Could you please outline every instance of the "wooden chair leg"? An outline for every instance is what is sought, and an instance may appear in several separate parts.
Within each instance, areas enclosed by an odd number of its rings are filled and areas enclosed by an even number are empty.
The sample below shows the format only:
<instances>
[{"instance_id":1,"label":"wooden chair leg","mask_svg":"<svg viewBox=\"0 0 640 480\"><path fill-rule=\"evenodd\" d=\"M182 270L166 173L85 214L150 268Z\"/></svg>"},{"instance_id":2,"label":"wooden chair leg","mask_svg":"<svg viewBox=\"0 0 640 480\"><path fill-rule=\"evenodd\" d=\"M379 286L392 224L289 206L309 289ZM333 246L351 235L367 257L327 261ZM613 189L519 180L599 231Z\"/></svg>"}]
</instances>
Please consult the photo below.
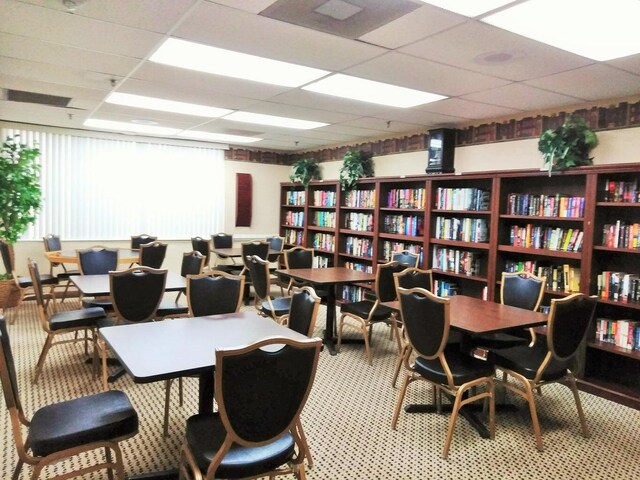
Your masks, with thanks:
<instances>
[{"instance_id":1,"label":"wooden chair leg","mask_svg":"<svg viewBox=\"0 0 640 480\"><path fill-rule=\"evenodd\" d=\"M372 365L372 357L370 343L369 337L367 334L367 328L365 325L362 331L362 333L364 338L365 350L366 357L369 365Z\"/></svg>"},{"instance_id":2,"label":"wooden chair leg","mask_svg":"<svg viewBox=\"0 0 640 480\"><path fill-rule=\"evenodd\" d=\"M456 422L461 404L462 396L464 392L462 389L459 389L456 395L450 419L446 438L445 443L443 450L442 457L447 460L448 454Z\"/></svg>"},{"instance_id":3,"label":"wooden chair leg","mask_svg":"<svg viewBox=\"0 0 640 480\"><path fill-rule=\"evenodd\" d=\"M396 386L397 379L399 375L402 365L404 358L406 355L409 348L409 344L405 344L402 348L402 351L399 353L394 372L392 383L392 387L395 388Z\"/></svg>"},{"instance_id":4,"label":"wooden chair leg","mask_svg":"<svg viewBox=\"0 0 640 480\"><path fill-rule=\"evenodd\" d=\"M108 369L107 354L107 350L106 343L102 342L100 347L101 353L101 359L102 383L103 391L107 391L109 389L108 384Z\"/></svg>"},{"instance_id":5,"label":"wooden chair leg","mask_svg":"<svg viewBox=\"0 0 640 480\"><path fill-rule=\"evenodd\" d=\"M537 451L543 451L544 449L542 441L541 434L533 392L533 388L531 383L527 381L528 382L524 382L525 393L525 397L529 405L532 422L536 444Z\"/></svg>"},{"instance_id":6,"label":"wooden chair leg","mask_svg":"<svg viewBox=\"0 0 640 480\"><path fill-rule=\"evenodd\" d=\"M582 434L584 438L590 438L590 433L581 403L575 379L572 374L566 378L565 383L571 390L573 394L576 405L581 426Z\"/></svg>"},{"instance_id":7,"label":"wooden chair leg","mask_svg":"<svg viewBox=\"0 0 640 480\"><path fill-rule=\"evenodd\" d=\"M303 446L304 454L307 459L307 462L310 468L313 468L313 460L303 429L301 422L298 422L297 429L298 434L300 437L301 442ZM304 468L304 465L301 465L301 468Z\"/></svg>"},{"instance_id":8,"label":"wooden chair leg","mask_svg":"<svg viewBox=\"0 0 640 480\"><path fill-rule=\"evenodd\" d=\"M51 348L53 340L53 333L48 333L47 337L44 344L36 366L36 369L33 381L35 385L38 381L40 375L41 375L44 363L49 350Z\"/></svg>"},{"instance_id":9,"label":"wooden chair leg","mask_svg":"<svg viewBox=\"0 0 640 480\"><path fill-rule=\"evenodd\" d=\"M391 426L395 431L400 412L408 386L411 381L411 373L406 373L401 390L400 391L392 419Z\"/></svg>"}]
</instances>

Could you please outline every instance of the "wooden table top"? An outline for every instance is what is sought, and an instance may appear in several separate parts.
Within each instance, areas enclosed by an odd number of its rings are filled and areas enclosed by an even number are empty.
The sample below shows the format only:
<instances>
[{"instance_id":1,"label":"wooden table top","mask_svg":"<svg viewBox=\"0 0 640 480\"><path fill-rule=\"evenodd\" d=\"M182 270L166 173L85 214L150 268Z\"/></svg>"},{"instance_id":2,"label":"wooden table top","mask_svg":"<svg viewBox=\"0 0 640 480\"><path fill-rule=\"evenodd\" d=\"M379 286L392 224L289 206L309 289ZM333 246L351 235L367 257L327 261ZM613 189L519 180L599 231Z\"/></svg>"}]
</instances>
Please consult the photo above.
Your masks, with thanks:
<instances>
[{"instance_id":1,"label":"wooden table top","mask_svg":"<svg viewBox=\"0 0 640 480\"><path fill-rule=\"evenodd\" d=\"M317 284L338 284L368 282L375 281L375 274L359 271L344 267L329 267L325 268L313 268L291 269L279 269L275 272L285 275L304 281Z\"/></svg>"},{"instance_id":2,"label":"wooden table top","mask_svg":"<svg viewBox=\"0 0 640 480\"><path fill-rule=\"evenodd\" d=\"M73 282L83 295L92 296L104 296L110 294L109 274L103 275L75 275L70 277L71 282ZM186 288L186 279L179 274L168 271L167 276L165 291L178 291Z\"/></svg>"},{"instance_id":3,"label":"wooden table top","mask_svg":"<svg viewBox=\"0 0 640 480\"><path fill-rule=\"evenodd\" d=\"M78 263L77 250L64 250L60 251L55 251L45 252L45 255L50 262L57 263L67 263L76 264ZM118 252L118 263L134 263L138 261L139 257L139 251L126 248L117 248Z\"/></svg>"},{"instance_id":4,"label":"wooden table top","mask_svg":"<svg viewBox=\"0 0 640 480\"><path fill-rule=\"evenodd\" d=\"M482 333L495 332L515 328L527 328L546 324L548 315L524 309L483 300L478 298L461 295L450 296L450 321L452 328L472 333ZM391 302L385 302L382 304L397 311L401 308L398 300Z\"/></svg>"},{"instance_id":5,"label":"wooden table top","mask_svg":"<svg viewBox=\"0 0 640 480\"><path fill-rule=\"evenodd\" d=\"M254 312L240 312L231 314L202 317L180 318L165 321L141 323L102 328L100 334L121 362L124 367L137 383L144 383L206 372L215 366L215 348L243 346L268 337L277 336L304 340L306 337L269 319L260 316Z\"/></svg>"}]
</instances>

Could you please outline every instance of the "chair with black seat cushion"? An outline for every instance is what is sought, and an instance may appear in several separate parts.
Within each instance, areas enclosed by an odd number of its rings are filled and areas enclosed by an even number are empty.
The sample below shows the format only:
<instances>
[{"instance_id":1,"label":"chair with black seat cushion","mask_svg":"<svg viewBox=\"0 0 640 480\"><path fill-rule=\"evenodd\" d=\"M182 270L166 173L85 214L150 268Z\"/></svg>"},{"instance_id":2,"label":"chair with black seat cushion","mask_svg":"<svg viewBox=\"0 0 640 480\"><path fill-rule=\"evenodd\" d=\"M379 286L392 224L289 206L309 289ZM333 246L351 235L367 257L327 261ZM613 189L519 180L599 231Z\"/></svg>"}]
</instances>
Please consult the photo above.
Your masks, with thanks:
<instances>
[{"instance_id":1,"label":"chair with black seat cushion","mask_svg":"<svg viewBox=\"0 0 640 480\"><path fill-rule=\"evenodd\" d=\"M77 251L79 269L82 275L105 275L112 271L116 270L118 265L118 250L98 246L89 248ZM110 297L101 297L99 298L82 298L82 304L86 307L101 307L108 311L113 311L112 303Z\"/></svg>"},{"instance_id":2,"label":"chair with black seat cushion","mask_svg":"<svg viewBox=\"0 0 640 480\"><path fill-rule=\"evenodd\" d=\"M408 267L417 268L419 263L420 256L407 250L393 252L391 257L391 261L395 261L400 263Z\"/></svg>"},{"instance_id":3,"label":"chair with black seat cushion","mask_svg":"<svg viewBox=\"0 0 640 480\"><path fill-rule=\"evenodd\" d=\"M44 472L49 474L42 478L62 480L87 474L94 471L108 469L110 479L114 471L118 480L125 480L124 462L118 443L138 434L138 416L125 393L116 390L86 396L40 407L29 420L23 409L19 396L17 375L5 318L0 317L0 378L19 460L16 465L12 479L17 480L25 463L33 467L31 480L39 479ZM83 459L100 457L84 454L103 448L106 460L85 467L79 462L69 462L59 475L51 476L56 472L48 468L62 461L83 455ZM27 435L22 434L26 429Z\"/></svg>"},{"instance_id":4,"label":"chair with black seat cushion","mask_svg":"<svg viewBox=\"0 0 640 480\"><path fill-rule=\"evenodd\" d=\"M235 258L221 254L216 254L217 257L214 268L220 271L224 271L228 273L239 271L240 267L236 264ZM211 235L212 244L214 249L233 248L233 235L221 232L216 234ZM232 263L221 263L220 261L226 262L230 261Z\"/></svg>"},{"instance_id":5,"label":"chair with black seat cushion","mask_svg":"<svg viewBox=\"0 0 640 480\"><path fill-rule=\"evenodd\" d=\"M393 326L395 322L392 309L380 304L397 299L393 274L404 270L406 266L397 262L389 262L377 266L375 283L374 287L375 293L375 300L366 300L350 303L343 303L341 307L341 314L338 327L338 350L342 342L343 331L345 327L353 328L363 335L367 360L371 366L372 360L370 345L371 328L376 323L383 322ZM397 337L398 348L399 352L402 348L399 337Z\"/></svg>"},{"instance_id":6,"label":"chair with black seat cushion","mask_svg":"<svg viewBox=\"0 0 640 480\"><path fill-rule=\"evenodd\" d=\"M294 287L291 292L291 296L289 313L283 318L282 324L293 330L306 336L311 337L314 333L317 316L321 299L309 285L304 287Z\"/></svg>"},{"instance_id":7,"label":"chair with black seat cushion","mask_svg":"<svg viewBox=\"0 0 640 480\"><path fill-rule=\"evenodd\" d=\"M69 277L75 275L80 275L80 271L77 269L67 269L64 263L50 262L50 270L49 275L54 276L54 268L61 267L63 271L55 274L59 282L64 282L64 286L65 288L61 296L61 302L64 302L68 292L68 290L72 284ZM57 235L49 234L42 238L43 240L45 252L60 251L62 250L61 238Z\"/></svg>"},{"instance_id":8,"label":"chair with black seat cushion","mask_svg":"<svg viewBox=\"0 0 640 480\"><path fill-rule=\"evenodd\" d=\"M198 275L202 274L204 267L205 257L199 252L194 250L190 252L184 252L181 264L181 276L186 279L189 275ZM176 303L180 297L186 290L186 287L184 290L180 290L176 298Z\"/></svg>"},{"instance_id":9,"label":"chair with black seat cushion","mask_svg":"<svg viewBox=\"0 0 640 480\"><path fill-rule=\"evenodd\" d=\"M222 271L213 270L209 273L198 275L188 275L187 280L187 294L189 313L191 317L210 316L236 312L240 311L244 292L244 285L245 277L232 275ZM163 432L164 436L168 436L170 393L173 379L167 379L165 383L165 396L164 427ZM183 405L183 389L182 378L179 378L179 405Z\"/></svg>"},{"instance_id":10,"label":"chair with black seat cushion","mask_svg":"<svg viewBox=\"0 0 640 480\"><path fill-rule=\"evenodd\" d=\"M163 261L166 255L167 248L167 244L158 241L155 241L140 245L138 265L158 269L162 268Z\"/></svg>"},{"instance_id":11,"label":"chair with black seat cushion","mask_svg":"<svg viewBox=\"0 0 640 480\"><path fill-rule=\"evenodd\" d=\"M560 299L552 299L547 324L546 341L537 341L533 346L525 345L491 351L496 365L518 382L502 382L505 387L523 398L528 402L531 415L537 450L542 451L543 445L533 391L542 385L557 382L568 386L573 394L581 426L582 434L585 438L590 436L578 392L574 375L569 368L569 363L575 356L580 345L584 340L589 326L593 320L597 303L597 296L588 297L580 292Z\"/></svg>"},{"instance_id":12,"label":"chair with black seat cushion","mask_svg":"<svg viewBox=\"0 0 640 480\"><path fill-rule=\"evenodd\" d=\"M284 263L286 269L313 268L314 266L315 251L311 248L297 246L283 251ZM287 291L289 295L293 287L301 287L309 285L305 282L294 279L290 277L288 280ZM314 286L317 295L322 299L328 295L326 288L321 288Z\"/></svg>"},{"instance_id":13,"label":"chair with black seat cushion","mask_svg":"<svg viewBox=\"0 0 640 480\"><path fill-rule=\"evenodd\" d=\"M268 255L269 246L268 242L256 240L255 241L245 242L241 243L242 261L243 266L241 272L236 271L232 273L246 276L245 285L245 304L249 305L250 293L250 288L252 284L252 281L247 260L251 256L255 255L262 259L266 260Z\"/></svg>"},{"instance_id":14,"label":"chair with black seat cushion","mask_svg":"<svg viewBox=\"0 0 640 480\"><path fill-rule=\"evenodd\" d=\"M205 257L203 271L210 270L210 242L206 239L198 236L196 237L192 237L191 240L192 249L199 252Z\"/></svg>"},{"instance_id":15,"label":"chair with black seat cushion","mask_svg":"<svg viewBox=\"0 0 640 480\"><path fill-rule=\"evenodd\" d=\"M193 479L274 477L281 474L293 473L299 479L306 479L304 460L310 450L303 434L300 416L310 392L315 377L321 344L319 339L296 340L278 337L273 337L242 347L216 350L215 397L220 412L195 415L187 420L184 443L181 449L180 477Z\"/></svg>"},{"instance_id":16,"label":"chair with black seat cushion","mask_svg":"<svg viewBox=\"0 0 640 480\"><path fill-rule=\"evenodd\" d=\"M254 301L254 306L259 314L272 318L281 324L282 317L289 312L291 297L282 297L272 298L271 293L271 286L269 270L269 262L261 258L257 255L250 255L244 260L248 267L248 271L249 275L252 280L255 296Z\"/></svg>"},{"instance_id":17,"label":"chair with black seat cushion","mask_svg":"<svg viewBox=\"0 0 640 480\"><path fill-rule=\"evenodd\" d=\"M147 234L139 234L141 235L131 236L131 241L130 246L131 250L140 250L141 246L145 244L157 241L157 236L151 236Z\"/></svg>"},{"instance_id":18,"label":"chair with black seat cushion","mask_svg":"<svg viewBox=\"0 0 640 480\"><path fill-rule=\"evenodd\" d=\"M470 356L463 352L457 347L448 347L448 338L450 329L449 306L450 299L438 297L427 290L419 288L406 289L399 287L398 292L401 311L407 338L412 349L417 355L412 362L409 355L405 355L404 363L406 372L403 384L399 394L392 420L392 428L396 429L398 418L409 384L417 380L424 380L435 386L438 394L441 391L455 399L452 407L452 411L442 455L446 460L450 448L456 420L460 410L464 405L481 400L489 401L489 430L490 438L494 437L494 419L495 407L494 398L493 365ZM434 398L440 411L440 396L436 394ZM476 387L485 386L482 390Z\"/></svg>"},{"instance_id":19,"label":"chair with black seat cushion","mask_svg":"<svg viewBox=\"0 0 640 480\"><path fill-rule=\"evenodd\" d=\"M85 355L89 355L87 342L91 341L94 345L93 352L95 352L96 330L99 322L107 316L103 308L97 307L86 308L57 312L56 301L45 303L46 296L43 291L38 266L34 260L29 259L29 270L33 285L41 328L47 336L36 366L33 382L37 382L42 371L47 354L52 346L84 340ZM74 334L72 338L60 339L60 335ZM83 333L83 337L77 337L77 333ZM52 311L49 315L49 306ZM94 354L94 361L97 361Z\"/></svg>"}]
</instances>

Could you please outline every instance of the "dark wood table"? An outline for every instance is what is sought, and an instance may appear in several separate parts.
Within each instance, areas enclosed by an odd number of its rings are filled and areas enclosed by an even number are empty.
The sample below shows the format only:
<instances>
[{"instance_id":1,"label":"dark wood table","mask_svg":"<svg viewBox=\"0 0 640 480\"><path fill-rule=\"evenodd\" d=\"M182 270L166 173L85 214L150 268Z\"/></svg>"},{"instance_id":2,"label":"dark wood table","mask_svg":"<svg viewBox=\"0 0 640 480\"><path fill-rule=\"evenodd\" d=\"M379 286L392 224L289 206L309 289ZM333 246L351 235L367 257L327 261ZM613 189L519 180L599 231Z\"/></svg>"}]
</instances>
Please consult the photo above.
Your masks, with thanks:
<instances>
[{"instance_id":1,"label":"dark wood table","mask_svg":"<svg viewBox=\"0 0 640 480\"><path fill-rule=\"evenodd\" d=\"M109 274L101 275L81 275L71 276L70 279L82 294L86 296L106 296L110 295L110 291ZM171 272L167 272L167 278L165 287L165 291L180 291L186 289L186 279L177 273Z\"/></svg>"},{"instance_id":2,"label":"dark wood table","mask_svg":"<svg viewBox=\"0 0 640 480\"><path fill-rule=\"evenodd\" d=\"M518 328L526 328L539 326L547 323L548 316L541 313L488 301L477 298L460 295L449 297L450 303L449 315L451 327L461 332L463 336L463 342L461 348L467 352L470 348L470 339L473 334L495 332ZM460 415L468 421L483 438L489 438L489 431L479 417L475 416L477 412L473 405L465 405L460 411ZM430 413L435 412L435 405L407 405L404 410L408 413ZM397 312L400 312L400 302L396 301L382 303ZM513 405L501 404L495 406L504 410L513 409Z\"/></svg>"},{"instance_id":3,"label":"dark wood table","mask_svg":"<svg viewBox=\"0 0 640 480\"><path fill-rule=\"evenodd\" d=\"M64 263L77 264L78 262L77 250L65 250L61 251L55 251L45 252L45 255L50 262L55 263ZM118 263L136 263L139 259L139 250L133 250L126 248L117 248L118 252Z\"/></svg>"},{"instance_id":4,"label":"dark wood table","mask_svg":"<svg viewBox=\"0 0 640 480\"><path fill-rule=\"evenodd\" d=\"M334 338L335 322L335 313L337 293L336 292L338 286L346 284L362 283L375 281L375 274L358 271L344 267L329 267L325 268L280 269L275 272L298 280L312 284L319 285L327 287L326 307L327 309L325 333L324 331L323 342L327 347L331 355L335 355L336 353Z\"/></svg>"}]
</instances>

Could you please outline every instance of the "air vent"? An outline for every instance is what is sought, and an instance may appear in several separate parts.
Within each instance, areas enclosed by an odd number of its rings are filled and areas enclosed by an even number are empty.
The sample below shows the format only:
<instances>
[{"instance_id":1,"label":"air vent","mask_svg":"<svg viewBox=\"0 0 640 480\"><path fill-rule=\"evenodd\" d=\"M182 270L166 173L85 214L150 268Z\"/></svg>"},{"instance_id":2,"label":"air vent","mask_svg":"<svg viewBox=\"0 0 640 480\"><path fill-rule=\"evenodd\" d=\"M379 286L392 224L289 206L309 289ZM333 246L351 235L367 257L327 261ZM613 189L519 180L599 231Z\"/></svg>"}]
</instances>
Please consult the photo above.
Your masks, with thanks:
<instances>
[{"instance_id":1,"label":"air vent","mask_svg":"<svg viewBox=\"0 0 640 480\"><path fill-rule=\"evenodd\" d=\"M71 98L24 91L14 90L8 89L6 92L6 99L9 101L45 105L59 107L67 107L71 100Z\"/></svg>"}]
</instances>

